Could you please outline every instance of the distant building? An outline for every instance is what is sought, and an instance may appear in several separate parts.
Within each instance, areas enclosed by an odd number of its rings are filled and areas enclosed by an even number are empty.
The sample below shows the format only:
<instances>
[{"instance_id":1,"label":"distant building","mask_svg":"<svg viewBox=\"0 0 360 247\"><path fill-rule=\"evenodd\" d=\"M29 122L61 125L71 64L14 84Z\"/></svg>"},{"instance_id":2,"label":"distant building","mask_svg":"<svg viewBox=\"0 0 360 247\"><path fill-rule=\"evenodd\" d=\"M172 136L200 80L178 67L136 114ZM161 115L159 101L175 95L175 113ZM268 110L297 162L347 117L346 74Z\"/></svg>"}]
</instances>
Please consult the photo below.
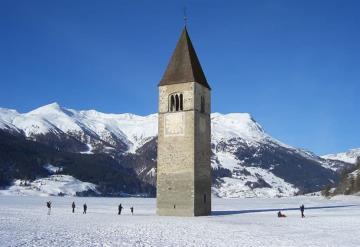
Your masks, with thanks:
<instances>
[{"instance_id":1,"label":"distant building","mask_svg":"<svg viewBox=\"0 0 360 247\"><path fill-rule=\"evenodd\" d=\"M192 216L209 215L211 211L211 166L210 162L211 150L211 127L210 123L211 103L211 89L204 74L190 39L186 26L183 31L163 77L159 84L158 152L157 169L157 215Z\"/></svg>"}]
</instances>

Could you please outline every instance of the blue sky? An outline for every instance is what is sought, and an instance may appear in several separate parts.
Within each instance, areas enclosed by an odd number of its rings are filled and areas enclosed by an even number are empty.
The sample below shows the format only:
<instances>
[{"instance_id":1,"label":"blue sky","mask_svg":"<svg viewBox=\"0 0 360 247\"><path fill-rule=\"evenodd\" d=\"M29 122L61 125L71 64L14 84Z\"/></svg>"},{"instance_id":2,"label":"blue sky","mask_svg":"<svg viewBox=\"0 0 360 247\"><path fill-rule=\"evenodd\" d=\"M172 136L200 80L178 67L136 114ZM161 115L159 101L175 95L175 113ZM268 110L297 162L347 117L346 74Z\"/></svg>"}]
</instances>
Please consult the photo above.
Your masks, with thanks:
<instances>
[{"instance_id":1,"label":"blue sky","mask_svg":"<svg viewBox=\"0 0 360 247\"><path fill-rule=\"evenodd\" d=\"M77 109L94 109L105 112L119 113L128 112L144 115L157 111L157 84L160 80L183 27L182 10L186 4L189 21L188 29L208 80L212 88L213 111L224 113L235 112L248 112L273 136L286 143L322 154L342 151L360 146L359 116L360 68L360 1L323 0L245 1L144 1L130 0L118 1L72 0L52 1L0 0L0 107L11 108L24 112L54 101L65 107Z\"/></svg>"}]
</instances>

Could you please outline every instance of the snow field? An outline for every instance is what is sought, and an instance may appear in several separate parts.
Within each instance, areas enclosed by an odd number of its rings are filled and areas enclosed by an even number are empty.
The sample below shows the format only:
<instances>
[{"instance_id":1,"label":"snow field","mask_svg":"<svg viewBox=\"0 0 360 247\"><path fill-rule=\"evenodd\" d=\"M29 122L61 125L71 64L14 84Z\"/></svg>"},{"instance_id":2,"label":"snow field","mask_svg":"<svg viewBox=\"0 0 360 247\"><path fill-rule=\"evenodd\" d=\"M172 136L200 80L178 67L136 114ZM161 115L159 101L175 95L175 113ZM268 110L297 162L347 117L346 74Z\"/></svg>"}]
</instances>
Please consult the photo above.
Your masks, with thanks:
<instances>
[{"instance_id":1,"label":"snow field","mask_svg":"<svg viewBox=\"0 0 360 247\"><path fill-rule=\"evenodd\" d=\"M17 195L40 196L56 196L60 194L67 195L75 196L77 192L92 191L97 192L96 185L91 183L81 181L69 175L62 175L52 175L48 177L44 178L37 179L31 182L20 180L15 180L12 186L5 190L0 190L0 195ZM54 170L57 167L52 166Z\"/></svg>"},{"instance_id":2,"label":"snow field","mask_svg":"<svg viewBox=\"0 0 360 247\"><path fill-rule=\"evenodd\" d=\"M357 233L360 220L360 197L340 197L330 200L319 197L308 197L236 199L225 199L213 198L213 215L204 217L160 217L155 215L156 199L132 198L106 198L40 197L0 196L0 246L303 246L359 246L360 241ZM298 208L303 202L306 208L313 207L326 207L319 209L305 209L306 218L302 219ZM53 204L52 214L48 217L45 205L46 200L51 200ZM279 209L293 209L282 211L289 217L280 219L275 216ZM117 216L117 206L120 202L124 206L123 215ZM88 206L88 215L82 215L82 205L85 201ZM73 200L77 205L75 214L71 214L71 204ZM131 205L135 208L135 215L131 217L130 210Z\"/></svg>"}]
</instances>

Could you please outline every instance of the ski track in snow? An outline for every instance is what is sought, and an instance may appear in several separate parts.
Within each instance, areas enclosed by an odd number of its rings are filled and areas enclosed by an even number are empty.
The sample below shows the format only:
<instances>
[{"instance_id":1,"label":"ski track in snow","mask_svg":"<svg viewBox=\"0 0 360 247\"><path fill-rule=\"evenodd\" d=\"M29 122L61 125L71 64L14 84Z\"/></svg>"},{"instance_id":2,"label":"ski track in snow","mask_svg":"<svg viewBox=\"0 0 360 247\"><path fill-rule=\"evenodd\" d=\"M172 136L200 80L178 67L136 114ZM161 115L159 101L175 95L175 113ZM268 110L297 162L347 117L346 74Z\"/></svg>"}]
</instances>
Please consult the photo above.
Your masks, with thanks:
<instances>
[{"instance_id":1,"label":"ski track in snow","mask_svg":"<svg viewBox=\"0 0 360 247\"><path fill-rule=\"evenodd\" d=\"M203 217L159 217L155 215L155 199L131 198L108 198L38 197L0 196L0 246L278 246L360 246L357 231L359 225L360 211L360 197L340 197L329 200L318 197L303 197L260 199L213 199L213 209L214 215ZM355 204L358 206L305 210L306 218L300 218L297 208L303 202L306 207L319 206L335 206ZM274 211L238 213L232 215L228 212L250 209L274 209ZM296 208L291 211L282 211L289 217L280 219L276 217L277 208ZM46 200L51 200L53 204L52 214L48 217L45 205ZM83 202L88 204L88 214L84 216L81 212ZM116 215L119 202L124 206L123 215ZM76 202L76 210L75 214L70 213L72 200ZM135 216L130 215L129 206L135 206Z\"/></svg>"}]
</instances>

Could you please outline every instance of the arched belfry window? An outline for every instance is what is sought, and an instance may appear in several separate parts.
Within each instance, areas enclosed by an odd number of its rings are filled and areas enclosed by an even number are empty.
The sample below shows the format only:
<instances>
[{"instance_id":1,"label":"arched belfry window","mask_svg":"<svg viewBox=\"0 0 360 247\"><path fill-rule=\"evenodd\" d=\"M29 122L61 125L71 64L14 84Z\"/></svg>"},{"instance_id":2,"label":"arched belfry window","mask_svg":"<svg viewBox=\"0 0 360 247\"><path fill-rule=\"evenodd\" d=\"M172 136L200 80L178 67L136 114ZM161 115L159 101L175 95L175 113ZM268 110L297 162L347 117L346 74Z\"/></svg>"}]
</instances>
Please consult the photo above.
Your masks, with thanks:
<instances>
[{"instance_id":1,"label":"arched belfry window","mask_svg":"<svg viewBox=\"0 0 360 247\"><path fill-rule=\"evenodd\" d=\"M183 96L181 93L179 97L180 99L180 108L179 106L181 112L183 109Z\"/></svg>"},{"instance_id":2,"label":"arched belfry window","mask_svg":"<svg viewBox=\"0 0 360 247\"><path fill-rule=\"evenodd\" d=\"M183 109L183 94L181 93L177 93L170 95L169 100L169 111L173 112L178 111L182 111Z\"/></svg>"},{"instance_id":3,"label":"arched belfry window","mask_svg":"<svg viewBox=\"0 0 360 247\"><path fill-rule=\"evenodd\" d=\"M170 111L174 111L175 109L175 99L174 95L171 95L170 100Z\"/></svg>"},{"instance_id":4,"label":"arched belfry window","mask_svg":"<svg viewBox=\"0 0 360 247\"><path fill-rule=\"evenodd\" d=\"M201 96L201 104L200 109L201 113L204 113L205 111L205 100L204 96Z\"/></svg>"},{"instance_id":5,"label":"arched belfry window","mask_svg":"<svg viewBox=\"0 0 360 247\"><path fill-rule=\"evenodd\" d=\"M179 111L179 104L180 106L179 101L179 97L176 93L175 98L175 110L178 111Z\"/></svg>"}]
</instances>

